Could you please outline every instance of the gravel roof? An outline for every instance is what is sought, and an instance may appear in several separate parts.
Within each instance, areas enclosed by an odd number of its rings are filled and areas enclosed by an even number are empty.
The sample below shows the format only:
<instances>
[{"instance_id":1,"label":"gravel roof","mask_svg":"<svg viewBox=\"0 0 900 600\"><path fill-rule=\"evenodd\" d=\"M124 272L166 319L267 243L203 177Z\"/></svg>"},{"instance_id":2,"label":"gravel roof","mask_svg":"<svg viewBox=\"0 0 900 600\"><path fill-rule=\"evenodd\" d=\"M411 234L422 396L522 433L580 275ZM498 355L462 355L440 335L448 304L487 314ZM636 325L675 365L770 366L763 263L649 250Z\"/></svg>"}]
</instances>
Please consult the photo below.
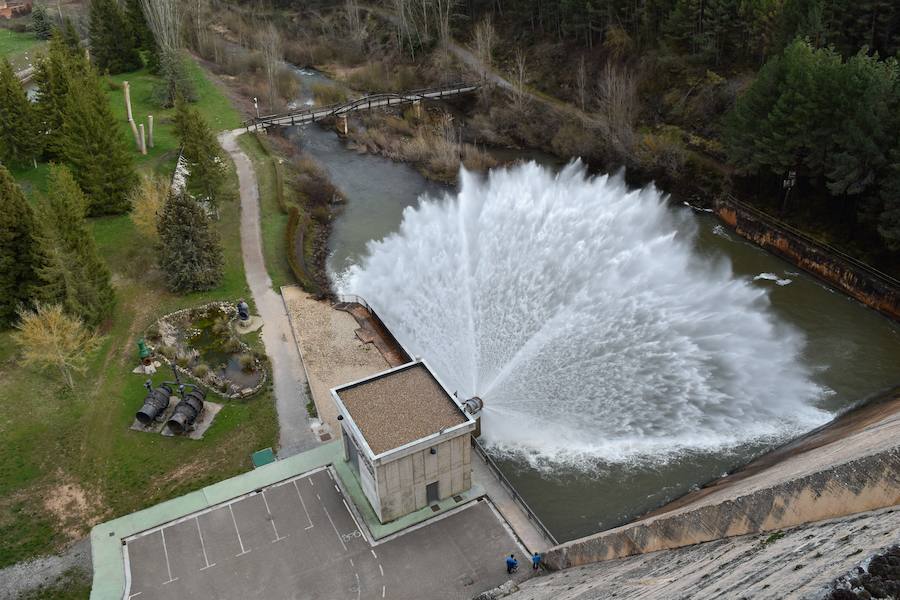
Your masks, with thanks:
<instances>
[{"instance_id":1,"label":"gravel roof","mask_svg":"<svg viewBox=\"0 0 900 600\"><path fill-rule=\"evenodd\" d=\"M414 366L376 377L347 388L336 390L338 395L375 455L385 452L467 421L465 416L424 365L420 363Z\"/></svg>"}]
</instances>

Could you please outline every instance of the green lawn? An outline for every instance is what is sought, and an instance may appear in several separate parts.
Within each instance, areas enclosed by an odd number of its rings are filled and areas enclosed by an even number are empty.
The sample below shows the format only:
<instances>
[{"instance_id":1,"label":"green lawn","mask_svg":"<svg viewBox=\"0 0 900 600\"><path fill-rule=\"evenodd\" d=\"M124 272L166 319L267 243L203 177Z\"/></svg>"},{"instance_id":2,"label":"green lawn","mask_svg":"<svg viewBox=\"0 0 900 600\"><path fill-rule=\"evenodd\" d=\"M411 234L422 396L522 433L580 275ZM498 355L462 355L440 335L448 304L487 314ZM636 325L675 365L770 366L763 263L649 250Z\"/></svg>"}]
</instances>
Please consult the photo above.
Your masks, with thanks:
<instances>
[{"instance_id":1,"label":"green lawn","mask_svg":"<svg viewBox=\"0 0 900 600\"><path fill-rule=\"evenodd\" d=\"M127 430L146 393L142 385L145 377L129 372L136 364L136 341L148 325L166 312L211 301L249 297L241 259L236 175L230 161L226 185L231 197L222 202L217 226L225 255L225 279L216 290L179 297L164 289L162 275L155 269L152 245L140 238L128 216L92 219L93 233L112 272L118 300L114 315L103 327L104 345L92 358L87 373L78 379L76 392L68 393L51 373L21 367L9 331L0 332L0 453L0 537L0 567L40 554L57 551L68 542L85 536L92 524L139 509L250 469L250 453L277 443L277 420L270 389L247 401L227 401L203 441L177 439ZM158 115L157 146L147 157L135 156L140 170L170 174L178 148L169 121L171 112L155 109L152 99L153 76L141 71L114 78L132 81L134 116ZM208 81L201 69L191 62L191 72L202 98L197 105L216 130L235 127L241 119L219 90ZM34 194L45 186L46 165L15 174ZM132 140L124 121L123 91L110 88L109 97L121 120L120 127L124 139ZM246 341L256 348L262 347L257 334L251 334ZM169 379L169 373L161 372L153 380Z\"/></svg>"},{"instance_id":2,"label":"green lawn","mask_svg":"<svg viewBox=\"0 0 900 600\"><path fill-rule=\"evenodd\" d=\"M45 40L40 40L30 33L21 33L10 30L11 29L0 28L0 56L6 57L13 65L16 70L20 70L28 67L33 62L34 54L46 44Z\"/></svg>"},{"instance_id":3,"label":"green lawn","mask_svg":"<svg viewBox=\"0 0 900 600\"><path fill-rule=\"evenodd\" d=\"M261 216L261 227L267 271L276 290L281 286L295 284L296 280L288 264L285 234L289 216L280 210L275 192L276 178L272 157L255 135L245 134L238 138L239 145L253 162L259 188Z\"/></svg>"}]
</instances>

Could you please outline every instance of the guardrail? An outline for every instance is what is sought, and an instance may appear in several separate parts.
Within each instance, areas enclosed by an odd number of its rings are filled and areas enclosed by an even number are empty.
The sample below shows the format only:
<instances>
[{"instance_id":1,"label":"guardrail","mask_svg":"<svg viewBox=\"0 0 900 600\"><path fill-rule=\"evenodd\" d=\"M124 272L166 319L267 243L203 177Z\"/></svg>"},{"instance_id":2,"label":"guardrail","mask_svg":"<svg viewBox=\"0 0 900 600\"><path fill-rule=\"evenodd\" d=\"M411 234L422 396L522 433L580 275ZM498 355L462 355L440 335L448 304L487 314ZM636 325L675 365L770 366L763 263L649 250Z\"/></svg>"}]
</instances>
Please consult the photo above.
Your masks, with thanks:
<instances>
[{"instance_id":1,"label":"guardrail","mask_svg":"<svg viewBox=\"0 0 900 600\"><path fill-rule=\"evenodd\" d=\"M900 281L893 277L865 263L826 243L814 238L794 227L736 198L730 194L725 194L726 202L733 204L765 221L770 222L805 242L837 257L843 261L894 288L900 290Z\"/></svg>"},{"instance_id":2,"label":"guardrail","mask_svg":"<svg viewBox=\"0 0 900 600\"><path fill-rule=\"evenodd\" d=\"M485 462L501 484L506 489L528 518L543 535L555 546L559 545L558 541L512 485L495 462L485 450L478 440L472 437L472 446Z\"/></svg>"}]
</instances>

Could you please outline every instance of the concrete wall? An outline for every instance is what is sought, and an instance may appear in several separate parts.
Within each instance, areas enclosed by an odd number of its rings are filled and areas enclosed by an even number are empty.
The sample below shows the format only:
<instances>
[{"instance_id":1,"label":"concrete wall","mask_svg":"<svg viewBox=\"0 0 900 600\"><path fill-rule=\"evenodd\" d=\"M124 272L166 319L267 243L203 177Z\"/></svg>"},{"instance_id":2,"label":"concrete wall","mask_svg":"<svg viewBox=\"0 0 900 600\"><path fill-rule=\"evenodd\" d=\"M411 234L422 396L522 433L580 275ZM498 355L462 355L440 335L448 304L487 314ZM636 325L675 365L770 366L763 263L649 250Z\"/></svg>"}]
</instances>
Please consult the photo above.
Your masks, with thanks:
<instances>
[{"instance_id":1,"label":"concrete wall","mask_svg":"<svg viewBox=\"0 0 900 600\"><path fill-rule=\"evenodd\" d=\"M831 250L777 223L774 219L726 198L716 199L714 209L717 215L737 233L827 282L852 297L895 320L900 320L900 288L866 269L863 265L856 264L837 255Z\"/></svg>"},{"instance_id":2,"label":"concrete wall","mask_svg":"<svg viewBox=\"0 0 900 600\"><path fill-rule=\"evenodd\" d=\"M761 468L748 468L687 497L639 521L557 546L546 553L545 561L551 568L560 569L660 550L671 549L733 536L770 531L809 522L838 517L900 504L900 397L892 391L892 397L849 419L837 419L834 424L813 434L815 443L797 443L794 451Z\"/></svg>"},{"instance_id":3,"label":"concrete wall","mask_svg":"<svg viewBox=\"0 0 900 600\"><path fill-rule=\"evenodd\" d=\"M435 446L437 453L433 454L426 448L392 461L376 466L376 484L381 507L380 517L383 522L390 521L425 507L426 503L426 485L438 481L440 500L467 490L471 487L471 434L467 431L461 435L442 441Z\"/></svg>"}]
</instances>

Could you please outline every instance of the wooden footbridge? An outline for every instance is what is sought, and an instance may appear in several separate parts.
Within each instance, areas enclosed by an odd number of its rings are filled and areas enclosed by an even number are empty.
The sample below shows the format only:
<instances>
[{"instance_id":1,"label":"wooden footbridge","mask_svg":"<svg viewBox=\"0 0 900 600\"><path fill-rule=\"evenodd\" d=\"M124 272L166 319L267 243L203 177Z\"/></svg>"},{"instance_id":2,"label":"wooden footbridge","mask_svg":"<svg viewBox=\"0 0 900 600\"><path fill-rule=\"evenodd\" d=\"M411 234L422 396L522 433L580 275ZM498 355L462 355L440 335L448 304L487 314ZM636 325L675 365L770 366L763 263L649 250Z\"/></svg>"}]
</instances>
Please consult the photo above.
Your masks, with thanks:
<instances>
[{"instance_id":1,"label":"wooden footbridge","mask_svg":"<svg viewBox=\"0 0 900 600\"><path fill-rule=\"evenodd\" d=\"M347 102L321 107L312 107L280 114L262 116L249 120L244 123L248 130L256 130L263 129L273 126L289 126L305 124L335 117L346 117L349 113L381 107L413 104L426 100L436 100L470 93L475 91L479 88L479 84L463 83L458 83L442 87L416 90L399 93L379 93L368 95Z\"/></svg>"}]
</instances>

